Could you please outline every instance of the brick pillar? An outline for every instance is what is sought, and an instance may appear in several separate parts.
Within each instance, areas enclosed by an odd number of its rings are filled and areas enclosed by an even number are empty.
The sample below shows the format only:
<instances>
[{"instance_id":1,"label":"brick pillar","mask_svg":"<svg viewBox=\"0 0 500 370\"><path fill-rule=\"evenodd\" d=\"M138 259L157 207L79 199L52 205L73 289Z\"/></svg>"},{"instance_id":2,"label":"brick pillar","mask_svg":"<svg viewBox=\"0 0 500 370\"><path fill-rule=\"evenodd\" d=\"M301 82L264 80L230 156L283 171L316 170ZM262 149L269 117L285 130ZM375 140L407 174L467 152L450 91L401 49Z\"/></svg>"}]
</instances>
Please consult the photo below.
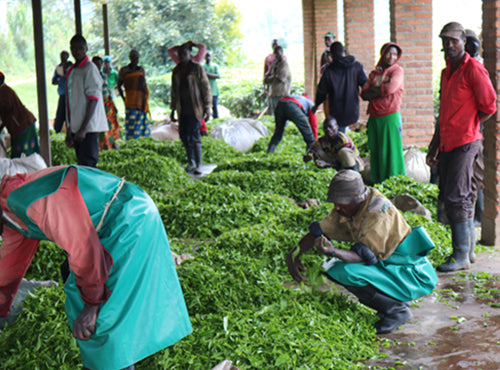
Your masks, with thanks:
<instances>
[{"instance_id":1,"label":"brick pillar","mask_svg":"<svg viewBox=\"0 0 500 370\"><path fill-rule=\"evenodd\" d=\"M324 41L324 35L328 32L332 32L337 35L337 0L302 0L303 17L304 47L304 51L305 89L311 96L315 95L319 74L319 65L321 55L325 48Z\"/></svg>"},{"instance_id":2,"label":"brick pillar","mask_svg":"<svg viewBox=\"0 0 500 370\"><path fill-rule=\"evenodd\" d=\"M500 141L500 105L497 100L497 113L486 122L483 133L484 137L484 152L485 170L484 183L485 207L482 217L482 240L484 244L496 246L500 244L500 148L499 143ZM500 0L483 0L483 24L482 28L484 64L489 73L498 96L500 87L498 82L500 78L500 55L497 51L500 46L500 25L497 19L500 19Z\"/></svg>"},{"instance_id":3,"label":"brick pillar","mask_svg":"<svg viewBox=\"0 0 500 370\"><path fill-rule=\"evenodd\" d=\"M434 131L434 126L432 78L432 0L390 0L391 24L391 40L399 44L403 51L403 56L399 63L404 69L405 77L405 89L401 111L403 123L403 143L405 147L412 145L420 146L427 146Z\"/></svg>"},{"instance_id":4,"label":"brick pillar","mask_svg":"<svg viewBox=\"0 0 500 370\"><path fill-rule=\"evenodd\" d=\"M355 56L358 61L362 63L368 75L375 65L375 45L374 12L374 0L344 0L344 15L346 54ZM360 112L360 117L359 121L366 123L368 118L366 111L368 102L361 101Z\"/></svg>"}]
</instances>

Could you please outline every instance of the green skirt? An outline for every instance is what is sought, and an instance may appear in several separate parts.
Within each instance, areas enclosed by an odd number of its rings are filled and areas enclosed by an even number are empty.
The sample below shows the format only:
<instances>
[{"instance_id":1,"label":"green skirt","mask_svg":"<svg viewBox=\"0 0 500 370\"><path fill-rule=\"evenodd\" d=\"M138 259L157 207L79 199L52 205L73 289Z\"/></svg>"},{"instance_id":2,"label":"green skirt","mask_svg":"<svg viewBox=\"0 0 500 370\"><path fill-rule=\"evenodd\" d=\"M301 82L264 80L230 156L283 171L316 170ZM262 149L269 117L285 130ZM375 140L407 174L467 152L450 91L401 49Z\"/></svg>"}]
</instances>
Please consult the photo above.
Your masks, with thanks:
<instances>
[{"instance_id":1,"label":"green skirt","mask_svg":"<svg viewBox=\"0 0 500 370\"><path fill-rule=\"evenodd\" d=\"M381 261L374 265L367 265L363 263L351 263L337 262L326 272L329 276L342 285L353 286L364 286L369 284L390 296L401 301L411 301L422 297L430 293L435 288L437 281L437 275L433 266L425 256L435 247L424 228L418 227L410 233L387 260Z\"/></svg>"},{"instance_id":2,"label":"green skirt","mask_svg":"<svg viewBox=\"0 0 500 370\"><path fill-rule=\"evenodd\" d=\"M401 116L400 111L386 116L377 118L370 117L367 124L368 140L368 144L370 155L371 178L373 183L379 183L390 177L400 175L406 175L401 133L402 129Z\"/></svg>"}]
</instances>

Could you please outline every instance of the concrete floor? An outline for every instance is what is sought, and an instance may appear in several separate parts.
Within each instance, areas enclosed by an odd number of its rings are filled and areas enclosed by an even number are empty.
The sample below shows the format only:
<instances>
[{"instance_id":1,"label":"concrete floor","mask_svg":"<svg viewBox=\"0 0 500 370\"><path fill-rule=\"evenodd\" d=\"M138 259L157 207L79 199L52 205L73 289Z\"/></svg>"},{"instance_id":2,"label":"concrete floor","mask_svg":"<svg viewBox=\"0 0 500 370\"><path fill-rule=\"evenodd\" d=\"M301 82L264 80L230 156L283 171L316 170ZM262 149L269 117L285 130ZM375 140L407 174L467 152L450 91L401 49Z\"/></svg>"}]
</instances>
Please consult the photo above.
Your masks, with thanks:
<instances>
[{"instance_id":1,"label":"concrete floor","mask_svg":"<svg viewBox=\"0 0 500 370\"><path fill-rule=\"evenodd\" d=\"M423 369L500 369L500 309L491 305L500 304L500 251L493 248L478 253L477 260L470 270L460 273L440 273L437 287L433 293L416 302L412 306L413 317L410 323L390 334L381 335L381 350L387 354L386 358L372 361L367 364L368 368ZM482 285L491 296L486 298L479 296L476 281L466 277L473 273L487 272L494 277L486 284Z\"/></svg>"}]
</instances>

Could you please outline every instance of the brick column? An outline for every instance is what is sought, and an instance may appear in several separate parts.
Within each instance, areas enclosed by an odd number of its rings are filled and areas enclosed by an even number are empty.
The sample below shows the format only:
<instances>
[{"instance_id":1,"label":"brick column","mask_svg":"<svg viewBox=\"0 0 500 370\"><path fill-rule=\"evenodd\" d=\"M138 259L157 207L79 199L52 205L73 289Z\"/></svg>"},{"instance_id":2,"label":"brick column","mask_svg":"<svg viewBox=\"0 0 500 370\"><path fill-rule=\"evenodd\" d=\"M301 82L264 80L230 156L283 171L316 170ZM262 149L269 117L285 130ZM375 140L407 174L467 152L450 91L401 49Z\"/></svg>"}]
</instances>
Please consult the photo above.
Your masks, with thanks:
<instances>
[{"instance_id":1,"label":"brick column","mask_svg":"<svg viewBox=\"0 0 500 370\"><path fill-rule=\"evenodd\" d=\"M403 123L403 143L405 147L412 145L421 146L427 146L434 131L434 123L432 85L432 0L390 0L391 22L391 40L399 44L403 51L403 56L399 63L404 69L405 75L405 91L401 111Z\"/></svg>"},{"instance_id":2,"label":"brick column","mask_svg":"<svg viewBox=\"0 0 500 370\"><path fill-rule=\"evenodd\" d=\"M484 152L485 170L484 183L485 207L482 217L482 240L484 244L496 246L500 244L500 144L500 105L497 100L497 112L490 120L486 122L483 133L484 135ZM483 36L484 63L489 73L498 96L499 89L500 69L500 55L497 50L500 48L500 23L496 20L500 19L500 0L483 0L483 27L482 38Z\"/></svg>"},{"instance_id":3,"label":"brick column","mask_svg":"<svg viewBox=\"0 0 500 370\"><path fill-rule=\"evenodd\" d=\"M344 15L346 54L355 56L358 61L362 63L368 75L375 65L375 40L374 17L374 0L344 0ZM366 112L368 102L361 101L360 112L360 117L359 121L366 123L368 119Z\"/></svg>"},{"instance_id":4,"label":"brick column","mask_svg":"<svg viewBox=\"0 0 500 370\"><path fill-rule=\"evenodd\" d=\"M325 48L324 41L324 35L328 32L334 32L337 36L337 0L302 0L303 17L304 47L304 51L305 89L311 96L315 95L319 72L320 57Z\"/></svg>"}]
</instances>

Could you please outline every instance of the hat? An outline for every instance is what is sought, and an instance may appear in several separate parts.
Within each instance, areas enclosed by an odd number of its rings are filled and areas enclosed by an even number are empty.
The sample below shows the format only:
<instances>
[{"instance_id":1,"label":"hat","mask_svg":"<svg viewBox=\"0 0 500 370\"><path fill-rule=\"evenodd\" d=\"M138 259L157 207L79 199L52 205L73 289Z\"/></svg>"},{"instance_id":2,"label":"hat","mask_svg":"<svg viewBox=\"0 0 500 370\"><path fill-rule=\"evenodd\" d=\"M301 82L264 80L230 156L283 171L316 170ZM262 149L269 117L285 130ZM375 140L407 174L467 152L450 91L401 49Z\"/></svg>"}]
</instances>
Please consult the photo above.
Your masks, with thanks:
<instances>
[{"instance_id":1,"label":"hat","mask_svg":"<svg viewBox=\"0 0 500 370\"><path fill-rule=\"evenodd\" d=\"M365 200L369 194L369 190L364 184L361 176L358 171L348 170L340 170L333 178L329 187L326 201L330 203L343 204L354 204L359 203Z\"/></svg>"},{"instance_id":2,"label":"hat","mask_svg":"<svg viewBox=\"0 0 500 370\"><path fill-rule=\"evenodd\" d=\"M335 34L331 32L327 32L329 33L326 33L324 37L326 37L324 38L330 37L334 39L336 38Z\"/></svg>"},{"instance_id":3,"label":"hat","mask_svg":"<svg viewBox=\"0 0 500 370\"><path fill-rule=\"evenodd\" d=\"M103 62L111 62L112 60L110 56L108 55L106 55L102 58Z\"/></svg>"},{"instance_id":4,"label":"hat","mask_svg":"<svg viewBox=\"0 0 500 370\"><path fill-rule=\"evenodd\" d=\"M465 36L465 30L463 26L460 23L456 22L450 22L443 27L439 35L439 37L447 37L457 39L464 38Z\"/></svg>"},{"instance_id":5,"label":"hat","mask_svg":"<svg viewBox=\"0 0 500 370\"><path fill-rule=\"evenodd\" d=\"M465 31L465 36L468 37L472 38L478 41L479 41L479 39L477 35L473 30L467 29Z\"/></svg>"}]
</instances>

